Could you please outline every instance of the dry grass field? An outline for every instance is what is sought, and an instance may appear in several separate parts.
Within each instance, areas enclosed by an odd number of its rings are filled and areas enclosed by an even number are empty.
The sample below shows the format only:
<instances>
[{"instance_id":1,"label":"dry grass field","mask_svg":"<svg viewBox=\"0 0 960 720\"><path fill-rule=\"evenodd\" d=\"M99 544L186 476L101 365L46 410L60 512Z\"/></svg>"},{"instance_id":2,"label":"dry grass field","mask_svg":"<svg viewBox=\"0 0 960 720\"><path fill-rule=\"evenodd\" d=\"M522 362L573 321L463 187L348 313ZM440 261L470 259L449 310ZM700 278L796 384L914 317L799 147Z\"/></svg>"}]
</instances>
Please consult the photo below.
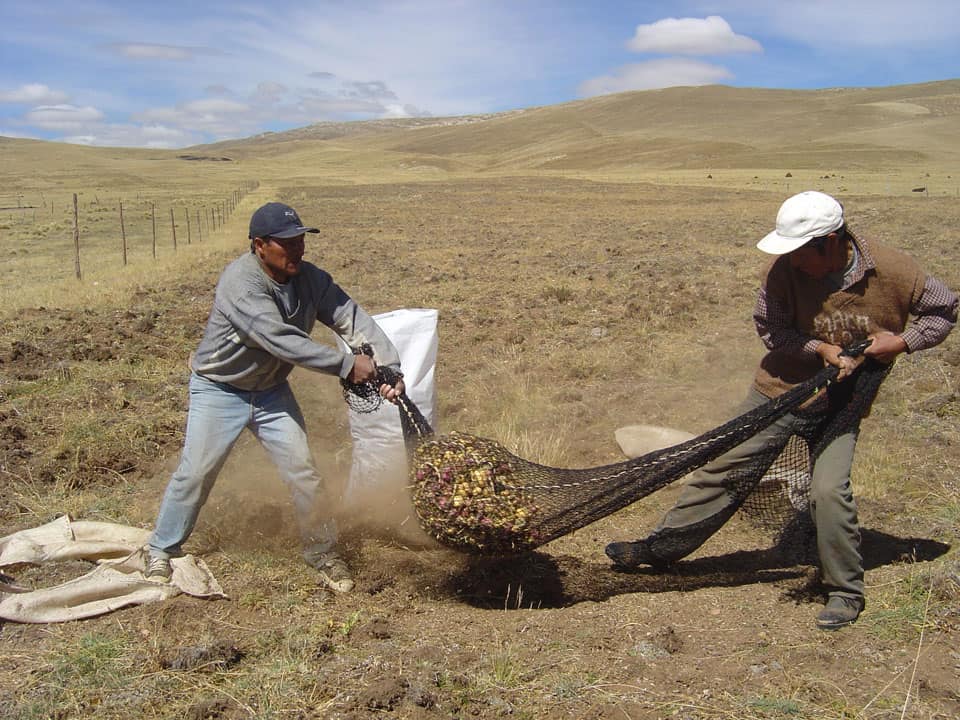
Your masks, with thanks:
<instances>
[{"instance_id":1,"label":"dry grass field","mask_svg":"<svg viewBox=\"0 0 960 720\"><path fill-rule=\"evenodd\" d=\"M621 426L643 422L702 433L725 420L745 392L761 349L750 319L762 257L753 244L771 228L781 200L803 189L822 189L841 198L853 228L908 251L949 286L960 289L960 81L896 88L799 92L701 88L632 93L481 118L321 126L176 152L78 148L0 139L2 262L0 274L0 537L60 516L150 526L183 437L188 356L200 337L218 273L246 247L246 221L259 203L286 200L323 232L308 243L307 258L325 268L372 313L415 306L439 309L438 431L462 430L498 440L524 458L559 467L591 467L623 459L613 434ZM814 566L786 564L768 551L771 539L737 518L672 572L616 572L602 552L606 541L644 536L677 494L673 486L523 557L478 560L435 545L418 529L403 488L385 488L342 520L358 587L343 597L323 592L299 555L287 494L260 449L248 438L237 445L188 545L218 577L230 599L209 601L185 598L125 609L91 620L44 626L0 622L0 716L7 718L429 718L938 719L960 718L960 335L935 349L899 360L863 428L854 475L864 539L868 607L856 625L836 633L818 632L812 620L822 600ZM346 410L335 379L296 370L291 380L304 408L317 461L334 487L342 485L351 463ZM230 198L238 204L220 225L172 248L169 212L195 214ZM87 567L18 568L17 580L39 588ZM80 197L82 281L74 279L71 195ZM120 263L118 203L135 215L128 265ZM157 259L150 250L149 203L165 215Z\"/></svg>"}]
</instances>

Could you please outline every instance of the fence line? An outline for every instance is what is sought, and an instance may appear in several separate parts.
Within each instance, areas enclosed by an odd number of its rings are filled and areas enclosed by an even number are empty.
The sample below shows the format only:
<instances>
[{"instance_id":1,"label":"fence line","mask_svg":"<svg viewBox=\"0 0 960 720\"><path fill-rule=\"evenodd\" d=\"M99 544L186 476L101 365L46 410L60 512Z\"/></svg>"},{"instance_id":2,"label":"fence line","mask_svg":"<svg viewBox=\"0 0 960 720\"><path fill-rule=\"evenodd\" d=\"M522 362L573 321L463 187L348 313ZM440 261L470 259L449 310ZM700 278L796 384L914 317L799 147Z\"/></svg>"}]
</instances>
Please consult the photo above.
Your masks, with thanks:
<instances>
[{"instance_id":1,"label":"fence line","mask_svg":"<svg viewBox=\"0 0 960 720\"><path fill-rule=\"evenodd\" d=\"M156 249L157 249L156 223L155 214L155 204L151 201L151 214L152 236L152 250L153 258L156 259L157 255Z\"/></svg>"},{"instance_id":2,"label":"fence line","mask_svg":"<svg viewBox=\"0 0 960 720\"><path fill-rule=\"evenodd\" d=\"M78 196L73 192L73 213L74 227L73 232L75 267L75 275L78 280L82 279L81 274L80 256L79 229Z\"/></svg>"},{"instance_id":3,"label":"fence line","mask_svg":"<svg viewBox=\"0 0 960 720\"><path fill-rule=\"evenodd\" d=\"M208 240L218 228L222 228L245 196L259 187L259 181L250 181L242 184L238 189L232 190L226 198L194 208L198 244L204 240L203 225L206 220ZM81 257L82 232L81 221L84 217L78 193L72 193L72 228L74 274L77 280L82 280ZM119 218L120 248L119 265L128 266L128 237L129 213L125 214L124 201L118 198L117 209ZM151 253L154 260L158 258L158 236L156 219L157 203L150 199L149 209ZM107 209L98 196L94 194L94 199L86 205L93 223L100 219L94 215ZM170 236L173 252L177 251L177 225L174 206L169 207L170 220ZM35 223L37 208L26 203L23 194L17 194L17 201L22 223L26 221L26 210L32 210ZM189 207L184 207L183 223L186 227L187 244L192 244L193 226ZM51 215L55 214L53 198L47 199L41 191L40 195L43 208L50 207ZM98 229L94 234L94 238L103 239L116 231L117 226L111 224L114 231ZM49 232L50 225L42 225L35 232ZM142 202L139 191L136 199Z\"/></svg>"},{"instance_id":4,"label":"fence line","mask_svg":"<svg viewBox=\"0 0 960 720\"><path fill-rule=\"evenodd\" d=\"M119 208L122 244L122 255L123 265L127 266L127 251L126 238L122 200L119 203Z\"/></svg>"}]
</instances>

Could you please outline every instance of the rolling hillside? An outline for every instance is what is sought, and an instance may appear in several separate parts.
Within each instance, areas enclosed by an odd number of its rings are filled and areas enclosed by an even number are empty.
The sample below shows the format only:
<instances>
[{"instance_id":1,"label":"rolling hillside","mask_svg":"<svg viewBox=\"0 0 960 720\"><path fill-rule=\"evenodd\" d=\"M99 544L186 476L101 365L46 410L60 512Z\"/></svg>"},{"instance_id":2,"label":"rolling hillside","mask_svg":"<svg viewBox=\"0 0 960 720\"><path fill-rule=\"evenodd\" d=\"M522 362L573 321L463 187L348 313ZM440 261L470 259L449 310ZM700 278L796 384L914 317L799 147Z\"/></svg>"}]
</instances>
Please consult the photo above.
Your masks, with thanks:
<instances>
[{"instance_id":1,"label":"rolling hillside","mask_svg":"<svg viewBox=\"0 0 960 720\"><path fill-rule=\"evenodd\" d=\"M610 95L557 105L480 117L425 119L322 124L206 147L241 157L304 151L307 144L331 152L386 153L450 170L505 171L529 170L586 171L634 166L665 169L781 167L785 156L793 167L818 167L825 163L854 168L876 168L928 162L956 162L960 153L960 80L881 88L843 88L806 91L731 88L724 86L684 87Z\"/></svg>"},{"instance_id":2,"label":"rolling hillside","mask_svg":"<svg viewBox=\"0 0 960 720\"><path fill-rule=\"evenodd\" d=\"M638 424L701 434L730 419L763 351L751 318L764 257L756 248L786 195L812 187L838 195L856 232L900 247L951 288L960 288L960 84L959 80L904 87L791 91L704 87L628 93L486 116L328 123L180 150L103 149L0 137L0 540L60 517L150 528L182 444L188 404L188 358L200 341L222 267L248 249L249 215L265 201L286 201L321 232L306 244L306 258L324 268L371 313L420 307L438 310L436 429L490 438L525 460L555 468L600 468L623 459L616 431ZM289 492L253 436L237 441L185 550L204 561L229 597L206 601L184 595L70 623L30 624L0 619L0 717L89 719L532 720L541 718L723 720L946 720L960 717L960 331L936 349L900 356L862 428L853 475L869 604L856 624L835 634L816 631L813 619L826 599L815 560L738 514L697 552L669 569L616 569L604 553L605 543L644 537L677 498L677 483L527 554L479 557L433 543L415 518L406 475L374 482L340 505L352 469L353 437L340 383L298 367L291 376L319 468L331 492L357 588L346 596L327 593L302 558ZM86 559L4 567L0 587L48 588L93 571ZM316 340L333 341L318 325Z\"/></svg>"},{"instance_id":3,"label":"rolling hillside","mask_svg":"<svg viewBox=\"0 0 960 720\"><path fill-rule=\"evenodd\" d=\"M457 176L541 173L603 179L648 180L650 173L727 172L737 174L792 170L868 173L893 169L915 177L931 171L950 176L960 160L960 79L886 88L844 88L804 91L732 88L724 86L684 87L609 95L556 105L465 117L390 119L341 123L325 122L291 130L175 150L154 150L84 147L40 141L0 138L0 174L6 194L77 186L76 181L93 177L95 185L158 183L174 185L217 182L217 178L275 180L320 177L327 181L372 182L401 179L434 180Z\"/></svg>"}]
</instances>

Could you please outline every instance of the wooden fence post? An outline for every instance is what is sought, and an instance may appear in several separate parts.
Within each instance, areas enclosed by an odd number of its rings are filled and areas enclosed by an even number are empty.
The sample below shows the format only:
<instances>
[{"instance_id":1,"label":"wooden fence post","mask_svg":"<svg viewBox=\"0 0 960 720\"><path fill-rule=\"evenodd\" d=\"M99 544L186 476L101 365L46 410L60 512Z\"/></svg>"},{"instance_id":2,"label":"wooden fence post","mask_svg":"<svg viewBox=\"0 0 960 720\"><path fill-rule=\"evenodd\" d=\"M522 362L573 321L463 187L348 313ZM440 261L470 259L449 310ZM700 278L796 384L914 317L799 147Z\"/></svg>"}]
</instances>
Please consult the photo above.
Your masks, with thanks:
<instances>
[{"instance_id":1,"label":"wooden fence post","mask_svg":"<svg viewBox=\"0 0 960 720\"><path fill-rule=\"evenodd\" d=\"M75 255L75 275L78 280L82 279L80 261L79 229L78 212L78 203L77 194L73 193L73 211L74 227L73 232Z\"/></svg>"},{"instance_id":2,"label":"wooden fence post","mask_svg":"<svg viewBox=\"0 0 960 720\"><path fill-rule=\"evenodd\" d=\"M152 235L152 250L153 258L156 259L157 255L156 223L155 212L155 203L151 202L151 213Z\"/></svg>"},{"instance_id":3,"label":"wooden fence post","mask_svg":"<svg viewBox=\"0 0 960 720\"><path fill-rule=\"evenodd\" d=\"M191 226L188 208L184 208L185 219L186 223L187 231L187 238L188 244L191 244L192 239L191 238Z\"/></svg>"},{"instance_id":4,"label":"wooden fence post","mask_svg":"<svg viewBox=\"0 0 960 720\"><path fill-rule=\"evenodd\" d=\"M120 224L122 243L122 256L123 266L127 266L127 246L125 232L125 227L122 201L120 201L119 206Z\"/></svg>"}]
</instances>

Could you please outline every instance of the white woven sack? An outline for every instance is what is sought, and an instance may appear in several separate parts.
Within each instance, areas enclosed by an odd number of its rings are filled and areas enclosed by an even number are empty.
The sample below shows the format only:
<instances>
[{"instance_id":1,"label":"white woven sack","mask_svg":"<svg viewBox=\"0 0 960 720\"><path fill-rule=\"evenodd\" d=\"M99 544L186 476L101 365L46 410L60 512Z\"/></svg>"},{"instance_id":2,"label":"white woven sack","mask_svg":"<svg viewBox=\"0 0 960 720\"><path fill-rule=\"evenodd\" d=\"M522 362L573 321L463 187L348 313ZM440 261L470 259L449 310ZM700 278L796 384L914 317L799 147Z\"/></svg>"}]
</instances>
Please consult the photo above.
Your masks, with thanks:
<instances>
[{"instance_id":1,"label":"white woven sack","mask_svg":"<svg viewBox=\"0 0 960 720\"><path fill-rule=\"evenodd\" d=\"M387 495L396 495L407 483L408 466L398 407L385 401L377 411L362 414L351 409L348 413L353 446L351 471L344 496L347 505L372 491L384 490ZM436 403L434 376L438 344L437 328L438 314L435 309L401 309L372 316L399 352L407 395L419 409L432 427L435 423Z\"/></svg>"}]
</instances>

